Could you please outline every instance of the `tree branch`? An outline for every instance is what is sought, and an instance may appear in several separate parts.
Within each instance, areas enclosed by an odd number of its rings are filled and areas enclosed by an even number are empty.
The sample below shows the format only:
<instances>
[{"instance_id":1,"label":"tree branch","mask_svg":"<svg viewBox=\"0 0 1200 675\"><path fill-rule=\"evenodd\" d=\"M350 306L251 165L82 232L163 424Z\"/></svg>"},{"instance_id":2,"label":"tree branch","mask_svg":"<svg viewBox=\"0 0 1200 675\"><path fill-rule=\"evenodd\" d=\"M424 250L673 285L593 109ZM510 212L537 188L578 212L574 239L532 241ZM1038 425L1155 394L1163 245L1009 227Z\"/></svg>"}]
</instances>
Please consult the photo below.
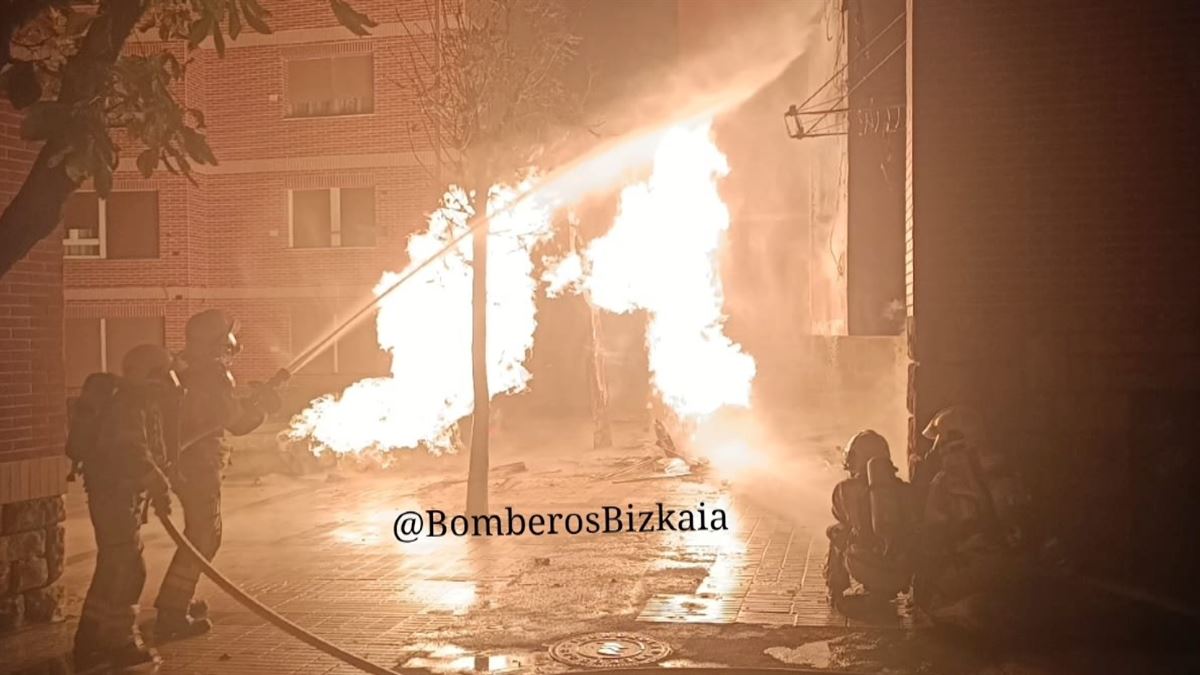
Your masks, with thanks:
<instances>
[{"instance_id":1,"label":"tree branch","mask_svg":"<svg viewBox=\"0 0 1200 675\"><path fill-rule=\"evenodd\" d=\"M79 184L68 176L62 150L70 144L68 139L55 137L44 144L21 188L0 217L0 276L4 275L42 239L49 235L57 228L65 201ZM91 23L77 53L70 57L63 71L63 82L57 101L68 106L91 105L106 85L107 77L97 76L113 66L125 42L145 10L145 4L138 0L112 0L105 5L106 10Z\"/></svg>"}]
</instances>

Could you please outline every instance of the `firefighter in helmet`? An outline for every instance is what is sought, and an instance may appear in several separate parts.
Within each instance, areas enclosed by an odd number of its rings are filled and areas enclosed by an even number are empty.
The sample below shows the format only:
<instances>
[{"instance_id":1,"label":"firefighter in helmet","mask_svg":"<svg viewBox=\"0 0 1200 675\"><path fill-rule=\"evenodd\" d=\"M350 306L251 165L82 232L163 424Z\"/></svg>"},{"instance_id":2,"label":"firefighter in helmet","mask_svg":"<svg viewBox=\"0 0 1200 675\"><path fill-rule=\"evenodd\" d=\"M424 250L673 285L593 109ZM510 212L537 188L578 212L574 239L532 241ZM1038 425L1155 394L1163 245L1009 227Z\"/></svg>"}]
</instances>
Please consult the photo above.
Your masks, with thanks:
<instances>
[{"instance_id":1,"label":"firefighter in helmet","mask_svg":"<svg viewBox=\"0 0 1200 675\"><path fill-rule=\"evenodd\" d=\"M282 378L277 377L267 384L252 384L249 397L237 389L228 362L242 350L236 334L239 325L219 309L209 309L194 315L186 324L184 349L180 356L185 365L180 377L185 392L179 408L179 456L173 463L172 486L179 498L184 515L184 535L210 561L219 549L222 535L221 502L221 474L228 463L230 449L223 440L226 431L238 436L249 434L265 421L266 415L280 409L280 399L274 388ZM161 640L202 634L211 628L204 602L192 600L201 571L187 552L177 551L170 564L155 603L157 610L156 636Z\"/></svg>"},{"instance_id":2,"label":"firefighter in helmet","mask_svg":"<svg viewBox=\"0 0 1200 675\"><path fill-rule=\"evenodd\" d=\"M876 599L890 600L908 587L911 574L907 561L911 525L908 485L896 476L896 469L890 459L890 449L884 437L872 430L865 430L853 436L845 448L843 466L850 475L835 486L832 497L832 513L837 522L827 529L830 545L825 571L831 601L837 605L854 582L858 582L866 594Z\"/></svg>"},{"instance_id":3,"label":"firefighter in helmet","mask_svg":"<svg viewBox=\"0 0 1200 675\"><path fill-rule=\"evenodd\" d=\"M163 470L167 452L164 431L176 385L170 375L171 356L160 346L145 344L132 348L122 360L122 377L100 372L89 377L75 406L68 441L68 452L83 476L97 547L95 571L84 603L74 645L75 666L79 671L105 663L121 669L159 660L155 651L144 646L135 621L146 572L139 526L144 522L147 495L159 513L169 513L168 483Z\"/></svg>"},{"instance_id":4,"label":"firefighter in helmet","mask_svg":"<svg viewBox=\"0 0 1200 675\"><path fill-rule=\"evenodd\" d=\"M1014 568L1012 564L1027 546L1030 499L1019 478L1002 455L989 443L982 417L975 409L965 406L952 406L937 412L923 432L923 436L933 442L927 459L938 468L930 480L924 504L921 529L923 558L914 582L914 597L933 617L955 615L970 619L987 595L995 596Z\"/></svg>"}]
</instances>

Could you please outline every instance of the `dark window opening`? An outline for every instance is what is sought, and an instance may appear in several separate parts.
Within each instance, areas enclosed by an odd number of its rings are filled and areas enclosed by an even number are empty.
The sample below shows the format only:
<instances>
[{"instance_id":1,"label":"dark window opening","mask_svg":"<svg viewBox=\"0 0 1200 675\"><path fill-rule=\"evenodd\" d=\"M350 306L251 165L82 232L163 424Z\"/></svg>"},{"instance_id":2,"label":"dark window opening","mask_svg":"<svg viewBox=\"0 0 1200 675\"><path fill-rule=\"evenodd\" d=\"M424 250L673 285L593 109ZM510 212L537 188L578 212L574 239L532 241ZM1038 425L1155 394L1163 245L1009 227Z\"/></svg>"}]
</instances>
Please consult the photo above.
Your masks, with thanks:
<instances>
[{"instance_id":1,"label":"dark window opening","mask_svg":"<svg viewBox=\"0 0 1200 675\"><path fill-rule=\"evenodd\" d=\"M124 318L109 318L105 320L106 367L109 372L121 373L124 356L134 347L145 344L165 345L163 317L126 317Z\"/></svg>"},{"instance_id":2,"label":"dark window opening","mask_svg":"<svg viewBox=\"0 0 1200 675\"><path fill-rule=\"evenodd\" d=\"M374 188L344 188L340 190L340 220L341 246L375 246L375 227L376 221Z\"/></svg>"},{"instance_id":3,"label":"dark window opening","mask_svg":"<svg viewBox=\"0 0 1200 675\"><path fill-rule=\"evenodd\" d=\"M159 223L158 192L114 192L105 200L106 214L106 257L110 259L143 259L159 257Z\"/></svg>"},{"instance_id":4,"label":"dark window opening","mask_svg":"<svg viewBox=\"0 0 1200 675\"><path fill-rule=\"evenodd\" d=\"M100 200L96 192L76 192L69 197L63 211L64 256L69 258L120 259L154 259L160 256L159 238L160 234L158 193L154 191L125 191L111 193L107 199Z\"/></svg>"},{"instance_id":5,"label":"dark window opening","mask_svg":"<svg viewBox=\"0 0 1200 675\"><path fill-rule=\"evenodd\" d=\"M101 332L101 320L97 318L67 318L65 322L65 337L64 344L67 387L80 387L89 374L103 371L103 356Z\"/></svg>"},{"instance_id":6,"label":"dark window opening","mask_svg":"<svg viewBox=\"0 0 1200 675\"><path fill-rule=\"evenodd\" d=\"M118 317L114 318L69 318L65 320L64 354L68 387L79 387L91 373L102 372L121 373L124 356L134 347L143 344L165 345L165 326L163 317Z\"/></svg>"},{"instance_id":7,"label":"dark window opening","mask_svg":"<svg viewBox=\"0 0 1200 675\"><path fill-rule=\"evenodd\" d=\"M371 375L385 375L389 372L390 360L386 352L378 346L375 315L371 315L324 348L311 362L297 372L312 375L326 375L338 373L362 376ZM337 326L339 318L329 305L313 304L293 308L291 319L291 334L292 356L297 356L308 349Z\"/></svg>"},{"instance_id":8,"label":"dark window opening","mask_svg":"<svg viewBox=\"0 0 1200 675\"><path fill-rule=\"evenodd\" d=\"M293 238L293 246L297 248L315 248L330 247L332 243L331 195L329 190L321 189L319 190L298 190L292 192Z\"/></svg>"},{"instance_id":9,"label":"dark window opening","mask_svg":"<svg viewBox=\"0 0 1200 675\"><path fill-rule=\"evenodd\" d=\"M373 187L359 188L335 188L291 191L292 247L297 248L370 247L376 245L376 216L375 191Z\"/></svg>"},{"instance_id":10,"label":"dark window opening","mask_svg":"<svg viewBox=\"0 0 1200 675\"><path fill-rule=\"evenodd\" d=\"M287 100L285 113L286 117L315 117L373 113L373 55L364 54L315 59L300 59L287 61Z\"/></svg>"},{"instance_id":11,"label":"dark window opening","mask_svg":"<svg viewBox=\"0 0 1200 675\"><path fill-rule=\"evenodd\" d=\"M98 258L102 257L98 194L91 192L76 192L71 194L65 205L63 214L64 256L79 258Z\"/></svg>"}]
</instances>

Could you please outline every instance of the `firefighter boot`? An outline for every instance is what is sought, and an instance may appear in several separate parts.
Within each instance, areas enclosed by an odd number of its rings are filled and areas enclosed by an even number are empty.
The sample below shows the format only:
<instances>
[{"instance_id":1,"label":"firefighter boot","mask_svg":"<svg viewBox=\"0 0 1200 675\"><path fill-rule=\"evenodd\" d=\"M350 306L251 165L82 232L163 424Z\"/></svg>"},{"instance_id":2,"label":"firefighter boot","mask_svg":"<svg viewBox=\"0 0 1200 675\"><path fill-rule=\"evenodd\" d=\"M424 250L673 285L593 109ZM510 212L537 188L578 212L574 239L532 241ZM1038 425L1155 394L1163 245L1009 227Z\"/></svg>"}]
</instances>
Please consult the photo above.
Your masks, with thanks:
<instances>
[{"instance_id":1,"label":"firefighter boot","mask_svg":"<svg viewBox=\"0 0 1200 675\"><path fill-rule=\"evenodd\" d=\"M160 610L155 626L155 636L159 643L170 640L197 636L208 632L212 627L212 623L206 618L194 618L183 612L174 611L170 612Z\"/></svg>"},{"instance_id":2,"label":"firefighter boot","mask_svg":"<svg viewBox=\"0 0 1200 675\"><path fill-rule=\"evenodd\" d=\"M135 638L109 653L109 662L115 669L131 668L150 663L156 664L161 663L161 659L156 650L145 645L139 637Z\"/></svg>"},{"instance_id":3,"label":"firefighter boot","mask_svg":"<svg viewBox=\"0 0 1200 675\"><path fill-rule=\"evenodd\" d=\"M208 618L208 606L205 600L201 599L196 599L191 602L187 611L188 616L195 620L204 620Z\"/></svg>"},{"instance_id":4,"label":"firefighter boot","mask_svg":"<svg viewBox=\"0 0 1200 675\"><path fill-rule=\"evenodd\" d=\"M76 672L82 672L96 667L107 662L108 656L108 649L101 639L99 627L94 621L85 618L81 620L75 634L73 650L73 659Z\"/></svg>"}]
</instances>

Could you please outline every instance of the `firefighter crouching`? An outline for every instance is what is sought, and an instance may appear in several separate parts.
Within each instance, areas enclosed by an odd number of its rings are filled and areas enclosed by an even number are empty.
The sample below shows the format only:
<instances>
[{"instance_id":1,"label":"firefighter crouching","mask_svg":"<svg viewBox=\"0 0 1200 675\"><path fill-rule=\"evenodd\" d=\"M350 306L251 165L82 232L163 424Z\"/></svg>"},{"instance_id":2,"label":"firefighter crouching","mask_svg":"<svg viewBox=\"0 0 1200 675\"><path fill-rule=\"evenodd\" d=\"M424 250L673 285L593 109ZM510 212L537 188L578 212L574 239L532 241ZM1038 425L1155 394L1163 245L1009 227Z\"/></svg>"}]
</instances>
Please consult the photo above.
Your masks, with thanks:
<instances>
[{"instance_id":1,"label":"firefighter crouching","mask_svg":"<svg viewBox=\"0 0 1200 675\"><path fill-rule=\"evenodd\" d=\"M210 309L190 317L185 329L185 347L180 356L186 366L179 375L185 391L179 410L180 457L174 462L171 484L180 501L184 516L184 534L208 560L212 560L221 545L222 523L220 507L222 472L228 462L230 449L223 440L225 430L237 436L249 434L262 424L267 414L279 410L280 400L273 388L286 379L286 371L282 371L268 384L251 385L251 396L239 396L228 363L241 349L236 336L237 324L221 310ZM202 634L211 628L204 602L192 602L201 569L187 552L177 550L168 568L155 604L158 611L155 632L159 641Z\"/></svg>"},{"instance_id":2,"label":"firefighter crouching","mask_svg":"<svg viewBox=\"0 0 1200 675\"><path fill-rule=\"evenodd\" d=\"M897 476L886 440L875 431L867 430L854 436L846 447L844 467L850 475L835 487L832 498L832 511L837 522L826 530L830 545L825 574L831 602L839 606L847 590L857 582L870 600L887 602L908 589L912 575L910 550L913 520L911 513L909 486Z\"/></svg>"},{"instance_id":3,"label":"firefighter crouching","mask_svg":"<svg viewBox=\"0 0 1200 675\"><path fill-rule=\"evenodd\" d=\"M106 663L123 668L159 660L156 653L143 644L136 622L138 603L147 576L140 531L145 516L146 494L159 513L169 513L168 483L163 471L166 453L164 429L170 425L170 407L176 392L170 372L170 354L156 345L141 345L131 349L122 361L122 378L104 372L90 375L77 402L68 438L68 454L84 480L97 548L94 574L86 596L74 644L75 665L78 671Z\"/></svg>"},{"instance_id":4,"label":"firefighter crouching","mask_svg":"<svg viewBox=\"0 0 1200 675\"><path fill-rule=\"evenodd\" d=\"M937 412L922 434L934 442L929 454L938 469L929 484L923 512L921 542L922 558L914 582L914 600L936 621L970 629L1005 623L1004 615L1012 613L1020 594L1022 570L1031 548L1029 496L1004 457L988 444L981 416L973 409L957 405Z\"/></svg>"}]
</instances>

